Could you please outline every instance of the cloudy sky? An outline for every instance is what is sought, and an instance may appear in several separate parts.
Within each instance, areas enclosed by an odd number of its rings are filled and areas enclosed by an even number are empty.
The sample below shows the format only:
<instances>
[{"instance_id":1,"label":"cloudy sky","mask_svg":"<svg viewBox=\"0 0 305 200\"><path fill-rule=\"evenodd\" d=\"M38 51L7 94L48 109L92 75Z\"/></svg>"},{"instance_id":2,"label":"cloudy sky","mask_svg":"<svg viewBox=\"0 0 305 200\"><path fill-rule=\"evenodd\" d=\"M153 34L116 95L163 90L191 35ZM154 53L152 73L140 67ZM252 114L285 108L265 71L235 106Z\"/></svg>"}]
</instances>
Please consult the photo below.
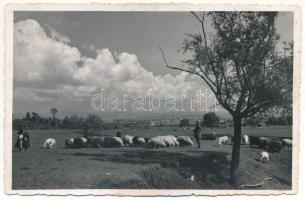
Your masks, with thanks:
<instances>
[{"instance_id":1,"label":"cloudy sky","mask_svg":"<svg viewBox=\"0 0 305 200\"><path fill-rule=\"evenodd\" d=\"M157 91L159 95L164 96L169 94L175 96L182 95L193 95L205 86L201 80L188 80L186 74L165 68L158 46L160 45L166 51L168 62L172 65L179 65L183 56L177 52L187 32L198 31L200 27L195 22L194 18L188 13L165 12L161 13L125 12L15 12L14 17L14 82L13 113L33 112L48 113L51 107L55 107L62 112L90 112L90 102L93 95L104 89L106 93L116 94L129 93L140 95L146 93L150 89ZM293 16L289 13L281 13L278 18L277 29L281 36L281 41L291 41L293 33ZM212 30L208 23L207 29ZM209 34L214 34L211 30Z\"/></svg>"}]
</instances>

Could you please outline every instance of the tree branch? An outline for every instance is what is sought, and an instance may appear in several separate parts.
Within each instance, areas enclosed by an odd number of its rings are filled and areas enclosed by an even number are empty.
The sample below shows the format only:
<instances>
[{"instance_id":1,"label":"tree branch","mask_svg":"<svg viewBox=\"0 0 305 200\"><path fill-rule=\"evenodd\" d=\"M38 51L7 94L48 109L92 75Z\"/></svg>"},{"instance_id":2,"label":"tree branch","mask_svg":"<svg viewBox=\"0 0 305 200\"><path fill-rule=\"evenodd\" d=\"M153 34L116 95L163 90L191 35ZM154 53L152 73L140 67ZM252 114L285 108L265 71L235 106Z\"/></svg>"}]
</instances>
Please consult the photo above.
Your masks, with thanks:
<instances>
[{"instance_id":1,"label":"tree branch","mask_svg":"<svg viewBox=\"0 0 305 200\"><path fill-rule=\"evenodd\" d=\"M162 54L164 62L165 62L166 66L166 67L177 70L187 72L198 76L202 78L206 83L215 95L217 95L218 94L216 90L212 85L213 81L211 84L208 80L210 78L206 77L205 77L199 73L194 71L189 70L176 67L173 67L169 65L168 64L166 60L164 52L162 48L160 46L159 48ZM205 73L204 75L206 76Z\"/></svg>"},{"instance_id":2,"label":"tree branch","mask_svg":"<svg viewBox=\"0 0 305 200\"><path fill-rule=\"evenodd\" d=\"M201 20L199 16L193 11L189 12L201 23Z\"/></svg>"},{"instance_id":3,"label":"tree branch","mask_svg":"<svg viewBox=\"0 0 305 200\"><path fill-rule=\"evenodd\" d=\"M271 103L273 102L269 100L264 101L262 103L262 101L258 104L259 103L253 104L249 107L246 108L242 113L242 117L249 117L255 114L265 107L266 106L267 106Z\"/></svg>"}]
</instances>

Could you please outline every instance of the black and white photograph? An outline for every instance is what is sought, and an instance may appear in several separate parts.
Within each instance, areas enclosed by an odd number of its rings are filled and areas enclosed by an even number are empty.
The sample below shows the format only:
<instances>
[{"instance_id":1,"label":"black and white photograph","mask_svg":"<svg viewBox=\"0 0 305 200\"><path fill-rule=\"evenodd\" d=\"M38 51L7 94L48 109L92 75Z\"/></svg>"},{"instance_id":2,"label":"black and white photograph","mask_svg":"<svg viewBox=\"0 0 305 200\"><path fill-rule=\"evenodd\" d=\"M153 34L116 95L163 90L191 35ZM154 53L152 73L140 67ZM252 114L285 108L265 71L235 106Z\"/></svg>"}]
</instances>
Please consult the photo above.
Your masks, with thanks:
<instances>
[{"instance_id":1,"label":"black and white photograph","mask_svg":"<svg viewBox=\"0 0 305 200\"><path fill-rule=\"evenodd\" d=\"M294 191L295 158L294 153L298 143L295 137L294 77L295 69L295 12L291 10L196 10L188 9L184 11L104 10L14 10L12 14L12 108L9 137L10 143L11 166L10 189L14 191L41 190L113 189L148 190L184 190L263 191Z\"/></svg>"}]
</instances>

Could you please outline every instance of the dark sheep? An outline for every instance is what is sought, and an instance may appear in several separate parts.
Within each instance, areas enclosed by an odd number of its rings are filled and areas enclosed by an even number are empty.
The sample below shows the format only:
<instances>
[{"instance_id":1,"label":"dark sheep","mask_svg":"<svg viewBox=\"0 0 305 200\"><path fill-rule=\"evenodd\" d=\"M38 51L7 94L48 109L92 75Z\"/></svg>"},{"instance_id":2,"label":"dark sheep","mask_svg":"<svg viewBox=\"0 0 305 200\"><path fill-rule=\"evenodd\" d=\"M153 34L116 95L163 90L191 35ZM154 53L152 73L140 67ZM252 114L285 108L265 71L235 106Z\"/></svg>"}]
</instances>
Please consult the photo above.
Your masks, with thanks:
<instances>
[{"instance_id":1,"label":"dark sheep","mask_svg":"<svg viewBox=\"0 0 305 200\"><path fill-rule=\"evenodd\" d=\"M193 143L190 137L188 136L180 136L177 138L177 142L178 141L180 146L189 146L193 145Z\"/></svg>"},{"instance_id":2,"label":"dark sheep","mask_svg":"<svg viewBox=\"0 0 305 200\"><path fill-rule=\"evenodd\" d=\"M269 146L271 140L265 137L259 137L260 142L259 147L259 148L266 149L267 147L268 146Z\"/></svg>"},{"instance_id":3,"label":"dark sheep","mask_svg":"<svg viewBox=\"0 0 305 200\"><path fill-rule=\"evenodd\" d=\"M146 142L144 138L138 136L134 136L132 140L134 146L144 146Z\"/></svg>"},{"instance_id":4,"label":"dark sheep","mask_svg":"<svg viewBox=\"0 0 305 200\"><path fill-rule=\"evenodd\" d=\"M149 137L146 137L144 138L145 140L146 145L150 139Z\"/></svg>"},{"instance_id":5,"label":"dark sheep","mask_svg":"<svg viewBox=\"0 0 305 200\"><path fill-rule=\"evenodd\" d=\"M103 147L120 147L124 146L123 143L122 139L118 137L105 137L103 143Z\"/></svg>"},{"instance_id":6,"label":"dark sheep","mask_svg":"<svg viewBox=\"0 0 305 200\"><path fill-rule=\"evenodd\" d=\"M282 143L279 141L275 140L271 140L268 146L268 150L271 152L277 152L281 151L282 147Z\"/></svg>"},{"instance_id":7,"label":"dark sheep","mask_svg":"<svg viewBox=\"0 0 305 200\"><path fill-rule=\"evenodd\" d=\"M88 136L86 137L87 139L87 143L89 147L96 147L96 145L95 141L97 137L95 136Z\"/></svg>"},{"instance_id":8,"label":"dark sheep","mask_svg":"<svg viewBox=\"0 0 305 200\"><path fill-rule=\"evenodd\" d=\"M230 139L229 140L228 144L233 145L234 141L234 136L232 135L228 136L226 136ZM244 136L241 136L240 141L240 145L246 144L245 143Z\"/></svg>"},{"instance_id":9,"label":"dark sheep","mask_svg":"<svg viewBox=\"0 0 305 200\"><path fill-rule=\"evenodd\" d=\"M73 147L76 148L80 148L85 147L85 145L82 139L80 138L75 138L73 141Z\"/></svg>"},{"instance_id":10,"label":"dark sheep","mask_svg":"<svg viewBox=\"0 0 305 200\"><path fill-rule=\"evenodd\" d=\"M87 143L89 147L92 147L97 148L102 147L103 142L104 138L105 137L92 136L88 136L87 139Z\"/></svg>"},{"instance_id":11,"label":"dark sheep","mask_svg":"<svg viewBox=\"0 0 305 200\"><path fill-rule=\"evenodd\" d=\"M67 138L69 139L65 139L65 148L73 148L73 144L74 138Z\"/></svg>"},{"instance_id":12,"label":"dark sheep","mask_svg":"<svg viewBox=\"0 0 305 200\"><path fill-rule=\"evenodd\" d=\"M139 144L138 145L138 140L139 136L134 136L132 140L133 144L134 145L138 146Z\"/></svg>"},{"instance_id":13,"label":"dark sheep","mask_svg":"<svg viewBox=\"0 0 305 200\"><path fill-rule=\"evenodd\" d=\"M252 148L254 148L254 146L258 147L259 149L260 145L260 139L258 137L254 136L249 136L250 146Z\"/></svg>"},{"instance_id":14,"label":"dark sheep","mask_svg":"<svg viewBox=\"0 0 305 200\"><path fill-rule=\"evenodd\" d=\"M285 139L282 139L282 147L283 149L286 145L288 148L288 149L292 148L293 141L291 140L293 139L287 139L289 138Z\"/></svg>"},{"instance_id":15,"label":"dark sheep","mask_svg":"<svg viewBox=\"0 0 305 200\"><path fill-rule=\"evenodd\" d=\"M216 134L215 133L211 133L209 134L201 134L201 139L204 140L216 140Z\"/></svg>"}]
</instances>

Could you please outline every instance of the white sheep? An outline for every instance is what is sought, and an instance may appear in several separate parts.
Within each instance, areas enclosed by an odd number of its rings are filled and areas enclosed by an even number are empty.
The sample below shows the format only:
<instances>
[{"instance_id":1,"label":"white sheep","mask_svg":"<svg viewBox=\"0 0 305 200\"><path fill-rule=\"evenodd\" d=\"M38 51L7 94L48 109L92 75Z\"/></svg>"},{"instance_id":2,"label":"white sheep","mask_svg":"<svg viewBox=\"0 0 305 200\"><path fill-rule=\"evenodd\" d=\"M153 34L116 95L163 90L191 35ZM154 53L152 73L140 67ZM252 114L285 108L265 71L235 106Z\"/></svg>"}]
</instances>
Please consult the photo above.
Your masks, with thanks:
<instances>
[{"instance_id":1,"label":"white sheep","mask_svg":"<svg viewBox=\"0 0 305 200\"><path fill-rule=\"evenodd\" d=\"M260 155L260 162L265 162L265 163L269 162L269 156L268 152L262 151Z\"/></svg>"},{"instance_id":2,"label":"white sheep","mask_svg":"<svg viewBox=\"0 0 305 200\"><path fill-rule=\"evenodd\" d=\"M244 144L247 145L249 144L249 136L248 135L244 135L243 138Z\"/></svg>"},{"instance_id":3,"label":"white sheep","mask_svg":"<svg viewBox=\"0 0 305 200\"><path fill-rule=\"evenodd\" d=\"M133 136L128 135L124 135L123 138L123 142L125 146L131 146L133 143Z\"/></svg>"},{"instance_id":4,"label":"white sheep","mask_svg":"<svg viewBox=\"0 0 305 200\"><path fill-rule=\"evenodd\" d=\"M176 137L172 135L167 135L168 138L169 136L172 140L174 144L174 146L179 146L179 143Z\"/></svg>"},{"instance_id":5,"label":"white sheep","mask_svg":"<svg viewBox=\"0 0 305 200\"><path fill-rule=\"evenodd\" d=\"M228 136L221 136L223 137L219 137L218 142L218 143L221 148L222 144L228 144L229 140Z\"/></svg>"},{"instance_id":6,"label":"white sheep","mask_svg":"<svg viewBox=\"0 0 305 200\"><path fill-rule=\"evenodd\" d=\"M86 146L87 144L87 139L85 137L81 137L81 139L84 145L82 146Z\"/></svg>"},{"instance_id":7,"label":"white sheep","mask_svg":"<svg viewBox=\"0 0 305 200\"><path fill-rule=\"evenodd\" d=\"M173 139L175 146L179 146L180 144L177 138L175 137L173 137Z\"/></svg>"},{"instance_id":8,"label":"white sheep","mask_svg":"<svg viewBox=\"0 0 305 200\"><path fill-rule=\"evenodd\" d=\"M43 149L54 149L56 142L56 140L52 138L47 138L49 139L46 139L42 146Z\"/></svg>"},{"instance_id":9,"label":"white sheep","mask_svg":"<svg viewBox=\"0 0 305 200\"><path fill-rule=\"evenodd\" d=\"M152 148L166 147L166 145L163 140L162 138L158 137L153 137L155 138L151 138L148 142L149 147Z\"/></svg>"},{"instance_id":10,"label":"white sheep","mask_svg":"<svg viewBox=\"0 0 305 200\"><path fill-rule=\"evenodd\" d=\"M282 145L283 147L287 146L288 148L289 150L291 146L292 148L292 140L290 139L283 139L282 141Z\"/></svg>"},{"instance_id":11,"label":"white sheep","mask_svg":"<svg viewBox=\"0 0 305 200\"><path fill-rule=\"evenodd\" d=\"M122 139L119 137L112 137L115 139L116 143L117 143L121 146L124 146Z\"/></svg>"},{"instance_id":12,"label":"white sheep","mask_svg":"<svg viewBox=\"0 0 305 200\"><path fill-rule=\"evenodd\" d=\"M165 144L167 147L174 146L174 143L171 137L167 136L156 136L161 139L159 140L162 140Z\"/></svg>"},{"instance_id":13,"label":"white sheep","mask_svg":"<svg viewBox=\"0 0 305 200\"><path fill-rule=\"evenodd\" d=\"M106 147L120 147L124 146L122 139L119 137L105 137L103 142L103 146Z\"/></svg>"}]
</instances>

